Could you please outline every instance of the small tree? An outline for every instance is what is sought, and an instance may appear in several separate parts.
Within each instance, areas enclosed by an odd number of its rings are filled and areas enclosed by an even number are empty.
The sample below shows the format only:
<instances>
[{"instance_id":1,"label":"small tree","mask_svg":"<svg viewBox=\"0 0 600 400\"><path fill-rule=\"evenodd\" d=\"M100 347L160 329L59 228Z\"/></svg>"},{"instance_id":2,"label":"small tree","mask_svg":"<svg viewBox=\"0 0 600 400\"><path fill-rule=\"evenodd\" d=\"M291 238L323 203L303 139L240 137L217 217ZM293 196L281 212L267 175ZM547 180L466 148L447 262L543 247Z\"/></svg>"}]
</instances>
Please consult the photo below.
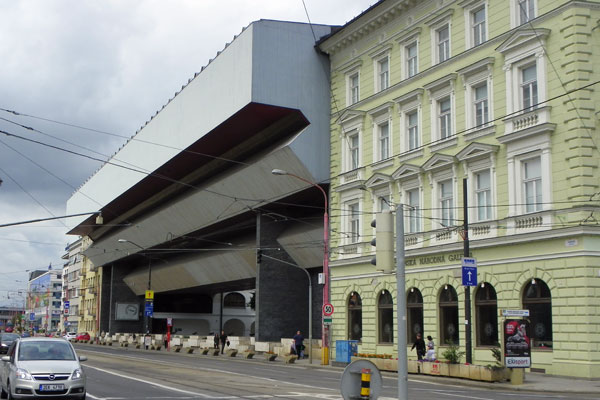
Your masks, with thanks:
<instances>
[{"instance_id":1,"label":"small tree","mask_svg":"<svg viewBox=\"0 0 600 400\"><path fill-rule=\"evenodd\" d=\"M448 344L448 348L442 353L442 356L451 364L456 364L460 363L460 360L465 353L465 352L459 350L459 346L449 341L446 343Z\"/></svg>"}]
</instances>

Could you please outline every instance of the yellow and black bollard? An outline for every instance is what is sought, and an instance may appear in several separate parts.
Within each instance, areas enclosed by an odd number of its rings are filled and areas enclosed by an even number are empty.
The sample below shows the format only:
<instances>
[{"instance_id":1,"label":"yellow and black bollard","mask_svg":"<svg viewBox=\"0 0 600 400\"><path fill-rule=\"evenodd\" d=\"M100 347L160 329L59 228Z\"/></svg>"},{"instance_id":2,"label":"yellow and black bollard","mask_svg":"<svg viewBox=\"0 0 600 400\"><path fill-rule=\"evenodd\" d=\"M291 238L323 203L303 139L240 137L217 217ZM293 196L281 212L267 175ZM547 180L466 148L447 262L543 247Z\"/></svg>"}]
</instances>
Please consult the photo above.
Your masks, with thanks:
<instances>
[{"instance_id":1,"label":"yellow and black bollard","mask_svg":"<svg viewBox=\"0 0 600 400\"><path fill-rule=\"evenodd\" d=\"M364 367L361 371L361 389L360 393L361 399L370 399L370 388L371 374L371 370Z\"/></svg>"}]
</instances>

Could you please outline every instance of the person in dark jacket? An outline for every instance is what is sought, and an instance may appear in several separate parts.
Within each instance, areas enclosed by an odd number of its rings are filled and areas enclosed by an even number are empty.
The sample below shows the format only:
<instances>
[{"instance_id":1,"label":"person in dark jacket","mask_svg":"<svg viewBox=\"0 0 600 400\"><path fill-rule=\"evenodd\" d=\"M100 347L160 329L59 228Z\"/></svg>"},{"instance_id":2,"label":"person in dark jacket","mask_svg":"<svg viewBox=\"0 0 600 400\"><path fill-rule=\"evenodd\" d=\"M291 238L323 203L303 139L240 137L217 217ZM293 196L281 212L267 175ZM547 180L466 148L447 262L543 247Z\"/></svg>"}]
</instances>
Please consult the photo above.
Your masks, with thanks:
<instances>
[{"instance_id":1,"label":"person in dark jacket","mask_svg":"<svg viewBox=\"0 0 600 400\"><path fill-rule=\"evenodd\" d=\"M214 349L218 349L219 347L219 337L218 333L215 332L214 337Z\"/></svg>"},{"instance_id":2,"label":"person in dark jacket","mask_svg":"<svg viewBox=\"0 0 600 400\"><path fill-rule=\"evenodd\" d=\"M418 332L416 339L416 340L411 348L411 350L415 349L416 346L416 348L417 356L419 361L423 360L423 358L426 353L426 346L421 334L419 333Z\"/></svg>"},{"instance_id":3,"label":"person in dark jacket","mask_svg":"<svg viewBox=\"0 0 600 400\"><path fill-rule=\"evenodd\" d=\"M227 343L227 336L224 331L225 330L222 330L219 338L221 346L221 354L224 354L224 348Z\"/></svg>"},{"instance_id":4,"label":"person in dark jacket","mask_svg":"<svg viewBox=\"0 0 600 400\"><path fill-rule=\"evenodd\" d=\"M294 342L294 346L296 353L298 356L298 358L302 358L304 357L304 353L303 348L304 350L303 341L304 339L302 335L300 330L298 330L296 334L293 338Z\"/></svg>"}]
</instances>

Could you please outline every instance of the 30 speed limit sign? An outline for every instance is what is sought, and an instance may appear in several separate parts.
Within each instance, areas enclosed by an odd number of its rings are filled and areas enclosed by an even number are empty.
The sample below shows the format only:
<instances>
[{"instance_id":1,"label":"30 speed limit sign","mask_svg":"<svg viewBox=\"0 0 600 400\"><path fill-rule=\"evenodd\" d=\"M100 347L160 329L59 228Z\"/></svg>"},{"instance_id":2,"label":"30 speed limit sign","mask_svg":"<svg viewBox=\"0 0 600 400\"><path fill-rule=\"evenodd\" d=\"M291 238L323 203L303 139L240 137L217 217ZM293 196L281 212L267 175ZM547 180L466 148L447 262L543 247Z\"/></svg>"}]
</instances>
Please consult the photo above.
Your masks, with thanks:
<instances>
[{"instance_id":1,"label":"30 speed limit sign","mask_svg":"<svg viewBox=\"0 0 600 400\"><path fill-rule=\"evenodd\" d=\"M323 315L326 316L331 316L334 312L334 308L332 304L331 304L328 303L323 305Z\"/></svg>"}]
</instances>

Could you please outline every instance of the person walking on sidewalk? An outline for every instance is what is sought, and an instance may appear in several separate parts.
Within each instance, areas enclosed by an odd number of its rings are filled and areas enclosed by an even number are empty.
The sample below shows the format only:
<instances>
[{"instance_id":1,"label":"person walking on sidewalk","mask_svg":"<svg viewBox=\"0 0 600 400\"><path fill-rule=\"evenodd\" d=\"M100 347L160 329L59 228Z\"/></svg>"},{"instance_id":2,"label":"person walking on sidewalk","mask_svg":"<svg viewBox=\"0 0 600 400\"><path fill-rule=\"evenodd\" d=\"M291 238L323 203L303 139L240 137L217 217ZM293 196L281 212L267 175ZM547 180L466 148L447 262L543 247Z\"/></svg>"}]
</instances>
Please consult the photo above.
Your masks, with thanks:
<instances>
[{"instance_id":1,"label":"person walking on sidewalk","mask_svg":"<svg viewBox=\"0 0 600 400\"><path fill-rule=\"evenodd\" d=\"M434 361L436 360L435 347L434 342L432 336L428 335L427 338L428 341L426 346L427 346L426 360L429 361Z\"/></svg>"},{"instance_id":2,"label":"person walking on sidewalk","mask_svg":"<svg viewBox=\"0 0 600 400\"><path fill-rule=\"evenodd\" d=\"M224 348L228 341L227 339L227 335L226 335L224 330L222 330L219 338L221 346L221 354L224 354Z\"/></svg>"},{"instance_id":3,"label":"person walking on sidewalk","mask_svg":"<svg viewBox=\"0 0 600 400\"><path fill-rule=\"evenodd\" d=\"M416 348L417 356L419 361L422 361L424 356L426 353L426 346L424 341L420 333L417 333L417 335L416 340L411 348L411 350L415 349L416 346Z\"/></svg>"},{"instance_id":4,"label":"person walking on sidewalk","mask_svg":"<svg viewBox=\"0 0 600 400\"><path fill-rule=\"evenodd\" d=\"M298 330L296 334L293 338L295 346L296 354L297 354L299 359L304 358L304 354L303 349L304 348L303 343L303 337L300 330Z\"/></svg>"}]
</instances>

